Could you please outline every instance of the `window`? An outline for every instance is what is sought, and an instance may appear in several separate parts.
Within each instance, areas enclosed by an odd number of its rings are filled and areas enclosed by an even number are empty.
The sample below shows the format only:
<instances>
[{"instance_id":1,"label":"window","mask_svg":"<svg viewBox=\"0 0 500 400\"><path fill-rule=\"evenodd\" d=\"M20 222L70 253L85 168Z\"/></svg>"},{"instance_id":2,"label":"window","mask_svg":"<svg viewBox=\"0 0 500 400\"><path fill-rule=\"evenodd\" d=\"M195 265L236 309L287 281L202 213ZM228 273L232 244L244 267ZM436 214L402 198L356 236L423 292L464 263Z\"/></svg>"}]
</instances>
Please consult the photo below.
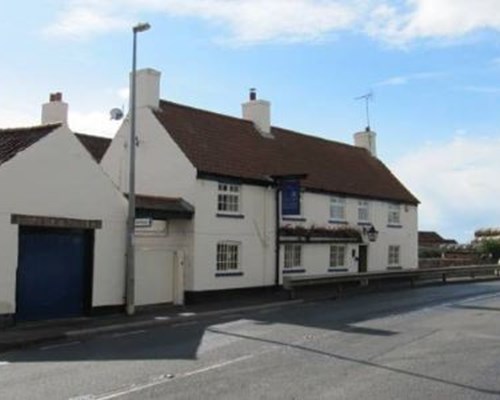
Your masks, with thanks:
<instances>
[{"instance_id":1,"label":"window","mask_svg":"<svg viewBox=\"0 0 500 400\"><path fill-rule=\"evenodd\" d=\"M388 224L391 225L400 225L400 205L398 204L389 204L388 213Z\"/></svg>"},{"instance_id":2,"label":"window","mask_svg":"<svg viewBox=\"0 0 500 400\"><path fill-rule=\"evenodd\" d=\"M286 269L297 268L301 267L302 262L301 261L301 252L302 248L301 245L295 244L286 244L284 250L285 250L284 255L284 268Z\"/></svg>"},{"instance_id":3,"label":"window","mask_svg":"<svg viewBox=\"0 0 500 400\"><path fill-rule=\"evenodd\" d=\"M400 246L398 245L390 245L388 249L388 265L391 266L399 266L400 264Z\"/></svg>"},{"instance_id":4,"label":"window","mask_svg":"<svg viewBox=\"0 0 500 400\"><path fill-rule=\"evenodd\" d=\"M331 246L330 247L330 267L333 268L341 267L345 267L345 265L346 247L342 245L333 245Z\"/></svg>"},{"instance_id":5,"label":"window","mask_svg":"<svg viewBox=\"0 0 500 400\"><path fill-rule=\"evenodd\" d=\"M221 242L217 244L217 262L216 267L218 272L227 272L238 271L240 267L240 247L239 243L233 242Z\"/></svg>"},{"instance_id":6,"label":"window","mask_svg":"<svg viewBox=\"0 0 500 400\"><path fill-rule=\"evenodd\" d=\"M341 221L345 220L345 207L346 203L345 198L337 197L331 197L330 202L330 218L334 220L341 220Z\"/></svg>"},{"instance_id":7,"label":"window","mask_svg":"<svg viewBox=\"0 0 500 400\"><path fill-rule=\"evenodd\" d=\"M225 213L236 213L240 212L240 185L235 184L219 183L218 188L218 211Z\"/></svg>"},{"instance_id":8,"label":"window","mask_svg":"<svg viewBox=\"0 0 500 400\"><path fill-rule=\"evenodd\" d=\"M369 222L369 202L364 200L360 200L359 202L358 200L358 221L361 222Z\"/></svg>"}]
</instances>

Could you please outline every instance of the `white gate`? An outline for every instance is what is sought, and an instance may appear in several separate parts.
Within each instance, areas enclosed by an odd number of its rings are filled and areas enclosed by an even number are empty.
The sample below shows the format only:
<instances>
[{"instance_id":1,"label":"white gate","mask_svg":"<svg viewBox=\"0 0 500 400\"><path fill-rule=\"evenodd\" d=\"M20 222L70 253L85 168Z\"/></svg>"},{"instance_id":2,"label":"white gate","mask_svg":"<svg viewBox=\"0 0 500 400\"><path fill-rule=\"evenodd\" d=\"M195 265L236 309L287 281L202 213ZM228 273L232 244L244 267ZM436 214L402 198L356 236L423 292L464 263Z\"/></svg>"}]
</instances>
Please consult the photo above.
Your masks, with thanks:
<instances>
[{"instance_id":1,"label":"white gate","mask_svg":"<svg viewBox=\"0 0 500 400\"><path fill-rule=\"evenodd\" d=\"M182 282L179 282L179 276L183 276L182 269L182 264L178 261L182 256L171 250L141 247L137 247L135 251L135 259L136 303L137 306L167 303L182 303L182 296L179 297L179 293L183 293Z\"/></svg>"}]
</instances>

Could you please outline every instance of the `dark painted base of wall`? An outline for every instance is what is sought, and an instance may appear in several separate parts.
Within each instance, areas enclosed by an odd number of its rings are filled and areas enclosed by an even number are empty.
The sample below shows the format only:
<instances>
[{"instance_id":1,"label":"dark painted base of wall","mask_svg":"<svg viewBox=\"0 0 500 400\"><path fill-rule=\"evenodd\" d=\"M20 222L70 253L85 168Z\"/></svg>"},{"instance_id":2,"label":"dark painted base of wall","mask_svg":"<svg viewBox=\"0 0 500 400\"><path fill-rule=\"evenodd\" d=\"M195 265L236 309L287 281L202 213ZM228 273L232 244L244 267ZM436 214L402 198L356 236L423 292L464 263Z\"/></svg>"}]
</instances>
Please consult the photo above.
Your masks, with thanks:
<instances>
[{"instance_id":1,"label":"dark painted base of wall","mask_svg":"<svg viewBox=\"0 0 500 400\"><path fill-rule=\"evenodd\" d=\"M92 308L89 313L89 316L103 316L117 314L121 314L125 313L125 306L123 305L112 305L108 306L102 306L92 307Z\"/></svg>"},{"instance_id":2,"label":"dark painted base of wall","mask_svg":"<svg viewBox=\"0 0 500 400\"><path fill-rule=\"evenodd\" d=\"M203 291L185 291L185 305L205 303L206 302L215 302L222 301L226 302L237 301L243 301L246 299L254 299L260 296L269 296L278 297L283 296L283 300L286 298L286 294L281 287L277 288L274 286L269 286L265 287L255 287L223 290Z\"/></svg>"},{"instance_id":3,"label":"dark painted base of wall","mask_svg":"<svg viewBox=\"0 0 500 400\"><path fill-rule=\"evenodd\" d=\"M14 315L12 314L0 314L0 328L4 328L6 327L13 326L14 324Z\"/></svg>"}]
</instances>

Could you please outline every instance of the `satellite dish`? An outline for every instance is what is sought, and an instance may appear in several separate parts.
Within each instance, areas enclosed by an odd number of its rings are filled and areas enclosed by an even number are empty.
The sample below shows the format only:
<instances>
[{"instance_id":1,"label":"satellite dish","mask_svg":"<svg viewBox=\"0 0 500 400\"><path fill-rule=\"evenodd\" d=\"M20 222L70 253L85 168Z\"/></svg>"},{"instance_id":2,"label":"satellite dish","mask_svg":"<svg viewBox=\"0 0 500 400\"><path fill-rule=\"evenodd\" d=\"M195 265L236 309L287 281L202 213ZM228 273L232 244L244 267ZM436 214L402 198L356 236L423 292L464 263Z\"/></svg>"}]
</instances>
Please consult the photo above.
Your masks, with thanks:
<instances>
[{"instance_id":1,"label":"satellite dish","mask_svg":"<svg viewBox=\"0 0 500 400\"><path fill-rule=\"evenodd\" d=\"M110 110L110 119L118 121L122 119L124 115L124 113L121 109L117 108L114 108Z\"/></svg>"}]
</instances>

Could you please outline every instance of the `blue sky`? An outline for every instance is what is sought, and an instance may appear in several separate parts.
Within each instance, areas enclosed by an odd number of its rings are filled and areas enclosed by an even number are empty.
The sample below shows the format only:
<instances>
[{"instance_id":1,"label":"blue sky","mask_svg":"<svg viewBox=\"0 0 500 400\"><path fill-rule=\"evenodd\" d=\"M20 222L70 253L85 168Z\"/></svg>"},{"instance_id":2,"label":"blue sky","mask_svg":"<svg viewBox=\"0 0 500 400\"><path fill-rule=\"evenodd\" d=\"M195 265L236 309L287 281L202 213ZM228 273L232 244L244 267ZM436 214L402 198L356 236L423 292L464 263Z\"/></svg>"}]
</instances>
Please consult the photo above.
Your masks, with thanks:
<instances>
[{"instance_id":1,"label":"blue sky","mask_svg":"<svg viewBox=\"0 0 500 400\"><path fill-rule=\"evenodd\" d=\"M439 231L443 236L469 241L475 229L500 225L500 108L500 0L229 0L28 0L2 4L0 16L0 47L4 56L0 68L0 127L37 124L40 117L40 105L47 100L49 92L62 91L70 107L70 126L76 131L112 136L117 127L108 117L108 109L127 104L127 84L131 61L131 26L140 21L148 21L153 28L139 36L139 66L162 70L162 98L239 117L241 102L247 98L248 87L256 87L260 97L272 101L272 124L344 142L352 143L352 134L365 127L364 104L353 99L373 89L375 99L370 103L372 127L378 134L378 155L420 200L420 229Z\"/></svg>"}]
</instances>

